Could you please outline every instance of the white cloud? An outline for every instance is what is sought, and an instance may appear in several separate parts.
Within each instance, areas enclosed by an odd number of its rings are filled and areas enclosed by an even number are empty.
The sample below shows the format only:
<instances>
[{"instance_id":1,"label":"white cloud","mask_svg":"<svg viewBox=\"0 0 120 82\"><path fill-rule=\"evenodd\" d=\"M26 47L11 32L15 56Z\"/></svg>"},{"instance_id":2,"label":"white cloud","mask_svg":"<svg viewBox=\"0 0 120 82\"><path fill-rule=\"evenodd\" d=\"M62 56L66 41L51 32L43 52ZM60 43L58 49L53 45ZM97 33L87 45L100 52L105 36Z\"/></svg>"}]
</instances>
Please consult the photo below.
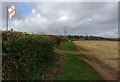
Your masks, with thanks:
<instances>
[{"instance_id":1,"label":"white cloud","mask_svg":"<svg viewBox=\"0 0 120 82\"><path fill-rule=\"evenodd\" d=\"M68 32L68 34L87 35L95 35L113 37L117 37L117 32L112 30L116 30L118 29L117 24L117 17L118 19L117 13L118 15L117 3L91 3L93 2L85 3L74 3L76 2L71 3L67 3L63 2L64 3L58 3L53 2L49 3L31 3L32 7L31 13L27 16L23 15L23 13L17 14L16 12L17 17L12 21L10 23L11 27L15 30L23 31L28 32L52 34L64 34L63 28L65 27L63 26L67 26ZM21 8L19 5L18 9Z\"/></svg>"},{"instance_id":2,"label":"white cloud","mask_svg":"<svg viewBox=\"0 0 120 82\"><path fill-rule=\"evenodd\" d=\"M32 9L32 14L35 14L36 13L35 9Z\"/></svg>"},{"instance_id":3,"label":"white cloud","mask_svg":"<svg viewBox=\"0 0 120 82\"><path fill-rule=\"evenodd\" d=\"M106 32L100 32L97 34L95 35L100 36L109 37L109 38L113 37L117 37L118 39L118 29L116 29Z\"/></svg>"}]
</instances>

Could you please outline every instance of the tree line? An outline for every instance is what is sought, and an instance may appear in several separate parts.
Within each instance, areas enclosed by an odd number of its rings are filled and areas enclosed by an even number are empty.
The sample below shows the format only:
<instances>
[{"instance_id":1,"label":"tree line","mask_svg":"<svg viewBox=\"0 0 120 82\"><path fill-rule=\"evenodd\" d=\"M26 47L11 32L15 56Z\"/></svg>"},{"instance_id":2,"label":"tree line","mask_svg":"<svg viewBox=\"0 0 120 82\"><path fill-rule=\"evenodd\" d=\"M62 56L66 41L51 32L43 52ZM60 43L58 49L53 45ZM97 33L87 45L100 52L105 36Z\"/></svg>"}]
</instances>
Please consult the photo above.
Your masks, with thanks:
<instances>
[{"instance_id":1,"label":"tree line","mask_svg":"<svg viewBox=\"0 0 120 82\"><path fill-rule=\"evenodd\" d=\"M69 40L75 41L76 40L103 40L116 41L120 41L120 38L108 38L96 36L85 36L79 35L81 36L77 35L68 35L66 38ZM60 35L60 37L64 37L65 36Z\"/></svg>"}]
</instances>

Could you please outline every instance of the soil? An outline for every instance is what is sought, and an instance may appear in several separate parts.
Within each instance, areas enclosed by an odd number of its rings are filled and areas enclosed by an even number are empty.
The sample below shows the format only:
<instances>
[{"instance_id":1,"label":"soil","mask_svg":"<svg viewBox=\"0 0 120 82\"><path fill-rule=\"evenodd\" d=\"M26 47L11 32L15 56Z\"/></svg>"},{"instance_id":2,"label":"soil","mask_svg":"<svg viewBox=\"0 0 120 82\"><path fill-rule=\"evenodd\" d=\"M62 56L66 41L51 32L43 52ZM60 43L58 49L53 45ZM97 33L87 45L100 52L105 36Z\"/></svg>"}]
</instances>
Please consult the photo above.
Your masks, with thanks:
<instances>
[{"instance_id":1,"label":"soil","mask_svg":"<svg viewBox=\"0 0 120 82\"><path fill-rule=\"evenodd\" d=\"M114 77L110 72L110 71L105 68L104 69L101 65L100 67L100 63L99 65L97 62L89 60L90 59L84 58L80 58L83 60L96 70L98 73L99 74L103 77L104 80L116 80L118 79Z\"/></svg>"}]
</instances>

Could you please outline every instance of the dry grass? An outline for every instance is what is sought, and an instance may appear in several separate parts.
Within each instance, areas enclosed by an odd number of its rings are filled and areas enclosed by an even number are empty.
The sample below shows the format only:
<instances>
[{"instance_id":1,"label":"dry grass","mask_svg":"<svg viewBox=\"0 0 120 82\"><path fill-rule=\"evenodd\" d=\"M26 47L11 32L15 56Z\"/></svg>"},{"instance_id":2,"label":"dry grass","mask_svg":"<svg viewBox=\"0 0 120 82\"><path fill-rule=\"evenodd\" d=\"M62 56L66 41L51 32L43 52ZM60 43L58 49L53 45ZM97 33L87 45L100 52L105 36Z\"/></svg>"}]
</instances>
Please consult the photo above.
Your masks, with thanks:
<instances>
[{"instance_id":1,"label":"dry grass","mask_svg":"<svg viewBox=\"0 0 120 82\"><path fill-rule=\"evenodd\" d=\"M94 57L98 59L100 60L98 61L100 61L114 69L116 71L118 71L118 58L119 60L118 55L118 42L116 41L74 41L75 44L86 54L92 57Z\"/></svg>"}]
</instances>

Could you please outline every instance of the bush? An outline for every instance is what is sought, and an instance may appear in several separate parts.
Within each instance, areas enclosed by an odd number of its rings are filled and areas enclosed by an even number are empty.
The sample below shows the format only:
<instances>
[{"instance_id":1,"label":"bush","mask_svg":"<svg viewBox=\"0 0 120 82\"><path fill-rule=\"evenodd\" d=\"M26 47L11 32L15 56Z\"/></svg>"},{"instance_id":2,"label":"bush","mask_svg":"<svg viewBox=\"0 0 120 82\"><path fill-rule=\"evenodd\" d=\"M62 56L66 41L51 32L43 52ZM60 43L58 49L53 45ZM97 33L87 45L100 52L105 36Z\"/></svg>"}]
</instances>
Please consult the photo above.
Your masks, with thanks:
<instances>
[{"instance_id":1,"label":"bush","mask_svg":"<svg viewBox=\"0 0 120 82\"><path fill-rule=\"evenodd\" d=\"M2 66L3 71L2 76L3 76L3 80L19 80L17 79L24 80L31 80L42 79L42 76L54 60L53 42L47 38L39 36L40 35L34 35L25 33L15 32L3 32L2 49L3 56L2 60L3 68Z\"/></svg>"}]
</instances>

